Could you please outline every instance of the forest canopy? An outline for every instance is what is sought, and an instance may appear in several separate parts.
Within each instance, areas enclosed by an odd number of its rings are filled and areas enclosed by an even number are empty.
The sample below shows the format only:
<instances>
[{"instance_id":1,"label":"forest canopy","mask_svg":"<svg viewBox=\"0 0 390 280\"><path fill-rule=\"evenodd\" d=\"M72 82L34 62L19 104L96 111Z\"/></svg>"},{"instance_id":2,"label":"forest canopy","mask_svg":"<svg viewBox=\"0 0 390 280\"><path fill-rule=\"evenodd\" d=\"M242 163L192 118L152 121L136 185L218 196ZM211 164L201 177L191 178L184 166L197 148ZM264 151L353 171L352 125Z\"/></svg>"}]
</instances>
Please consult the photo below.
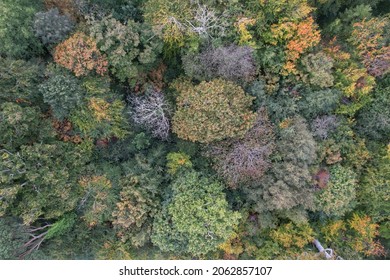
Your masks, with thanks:
<instances>
[{"instance_id":1,"label":"forest canopy","mask_svg":"<svg viewBox=\"0 0 390 280\"><path fill-rule=\"evenodd\" d=\"M0 259L221 259L232 260L265 259L389 259L390 246L390 5L388 0L145 0L1 0L0 5ZM331 249L332 254L321 252L320 246Z\"/></svg>"}]
</instances>

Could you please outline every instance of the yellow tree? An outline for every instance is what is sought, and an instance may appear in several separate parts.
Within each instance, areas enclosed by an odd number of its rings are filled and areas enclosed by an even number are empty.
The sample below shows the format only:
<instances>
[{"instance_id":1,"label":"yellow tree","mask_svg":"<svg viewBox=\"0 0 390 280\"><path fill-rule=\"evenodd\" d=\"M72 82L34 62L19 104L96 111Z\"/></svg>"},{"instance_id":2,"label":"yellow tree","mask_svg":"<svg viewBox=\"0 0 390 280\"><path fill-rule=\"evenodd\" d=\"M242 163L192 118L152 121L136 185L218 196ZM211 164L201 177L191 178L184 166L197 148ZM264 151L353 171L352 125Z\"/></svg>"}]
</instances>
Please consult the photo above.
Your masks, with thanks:
<instances>
[{"instance_id":1,"label":"yellow tree","mask_svg":"<svg viewBox=\"0 0 390 280\"><path fill-rule=\"evenodd\" d=\"M185 82L181 83L175 85L179 92L177 100L177 109L173 118L173 132L177 134L179 138L195 142L208 143L225 139L225 138L242 137L252 126L256 118L256 114L249 109L254 98L246 95L242 88L229 81L220 79L216 79L209 82L202 82L198 85L194 86Z\"/></svg>"}]
</instances>

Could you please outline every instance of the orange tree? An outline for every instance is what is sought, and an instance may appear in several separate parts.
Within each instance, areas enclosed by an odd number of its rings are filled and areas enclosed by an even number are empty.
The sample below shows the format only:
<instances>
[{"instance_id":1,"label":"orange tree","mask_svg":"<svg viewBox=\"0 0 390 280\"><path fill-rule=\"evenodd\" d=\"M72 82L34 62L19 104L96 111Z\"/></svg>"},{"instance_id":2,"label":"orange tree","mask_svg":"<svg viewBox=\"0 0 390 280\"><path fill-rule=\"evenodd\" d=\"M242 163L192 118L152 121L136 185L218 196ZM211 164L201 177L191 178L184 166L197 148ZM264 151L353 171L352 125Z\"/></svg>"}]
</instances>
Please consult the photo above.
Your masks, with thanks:
<instances>
[{"instance_id":1,"label":"orange tree","mask_svg":"<svg viewBox=\"0 0 390 280\"><path fill-rule=\"evenodd\" d=\"M107 71L107 67L108 63L105 57L100 53L94 40L83 33L79 32L60 44L55 48L54 57L54 61L58 64L72 71L77 76L83 76L88 74L93 71L100 75L104 75Z\"/></svg>"},{"instance_id":2,"label":"orange tree","mask_svg":"<svg viewBox=\"0 0 390 280\"><path fill-rule=\"evenodd\" d=\"M176 89L180 92L177 101L177 109L173 119L173 132L177 134L179 138L195 142L208 143L228 138L239 137L243 136L248 129L250 129L257 115L249 110L254 97L246 96L242 88L229 81L225 81L221 79L216 79L209 82L202 82L198 85L194 86L187 82L175 83Z\"/></svg>"},{"instance_id":3,"label":"orange tree","mask_svg":"<svg viewBox=\"0 0 390 280\"><path fill-rule=\"evenodd\" d=\"M296 67L302 55L318 44L321 38L317 25L312 16L313 8L309 5L307 0L276 0L272 1L259 0L255 1L245 1L245 14L237 18L235 26L239 38L237 40L240 45L248 45L256 48L257 62L269 73L286 75L298 73Z\"/></svg>"}]
</instances>

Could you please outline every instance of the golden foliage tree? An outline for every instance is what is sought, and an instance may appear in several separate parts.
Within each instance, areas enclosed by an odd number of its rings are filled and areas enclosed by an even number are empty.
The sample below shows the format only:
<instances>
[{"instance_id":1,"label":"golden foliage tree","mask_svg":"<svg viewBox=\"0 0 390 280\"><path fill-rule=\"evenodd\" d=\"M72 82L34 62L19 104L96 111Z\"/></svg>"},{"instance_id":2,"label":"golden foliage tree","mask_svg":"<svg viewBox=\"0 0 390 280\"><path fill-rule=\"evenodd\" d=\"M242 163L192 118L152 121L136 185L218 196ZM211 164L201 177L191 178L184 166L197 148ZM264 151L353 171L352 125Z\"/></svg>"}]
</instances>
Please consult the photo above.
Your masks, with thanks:
<instances>
[{"instance_id":1,"label":"golden foliage tree","mask_svg":"<svg viewBox=\"0 0 390 280\"><path fill-rule=\"evenodd\" d=\"M177 109L173 119L173 132L183 139L195 142L208 143L225 139L225 138L242 137L252 126L256 118L256 114L250 111L250 108L253 97L246 96L242 88L229 81L225 81L221 79L216 79L209 82L202 82L198 85L194 86L190 84L185 85L177 83L176 87L179 91L179 95L177 99Z\"/></svg>"}]
</instances>

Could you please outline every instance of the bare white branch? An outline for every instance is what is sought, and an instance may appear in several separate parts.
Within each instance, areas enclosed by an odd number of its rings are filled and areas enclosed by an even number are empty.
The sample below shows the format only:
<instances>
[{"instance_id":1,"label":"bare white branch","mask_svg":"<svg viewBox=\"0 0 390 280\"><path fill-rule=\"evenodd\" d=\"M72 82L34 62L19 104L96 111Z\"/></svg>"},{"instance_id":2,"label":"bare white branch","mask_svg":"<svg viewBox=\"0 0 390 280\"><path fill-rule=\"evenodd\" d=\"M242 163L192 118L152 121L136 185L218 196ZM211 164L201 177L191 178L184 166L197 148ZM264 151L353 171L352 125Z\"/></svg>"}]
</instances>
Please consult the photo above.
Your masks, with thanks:
<instances>
[{"instance_id":1,"label":"bare white branch","mask_svg":"<svg viewBox=\"0 0 390 280\"><path fill-rule=\"evenodd\" d=\"M168 138L170 130L170 122L169 117L170 113L170 109L164 97L163 93L157 91L151 90L146 95L142 96L133 96L128 99L131 103L131 109L130 114L133 121L137 125L145 127L147 130L151 132L154 137L164 140Z\"/></svg>"}]
</instances>

